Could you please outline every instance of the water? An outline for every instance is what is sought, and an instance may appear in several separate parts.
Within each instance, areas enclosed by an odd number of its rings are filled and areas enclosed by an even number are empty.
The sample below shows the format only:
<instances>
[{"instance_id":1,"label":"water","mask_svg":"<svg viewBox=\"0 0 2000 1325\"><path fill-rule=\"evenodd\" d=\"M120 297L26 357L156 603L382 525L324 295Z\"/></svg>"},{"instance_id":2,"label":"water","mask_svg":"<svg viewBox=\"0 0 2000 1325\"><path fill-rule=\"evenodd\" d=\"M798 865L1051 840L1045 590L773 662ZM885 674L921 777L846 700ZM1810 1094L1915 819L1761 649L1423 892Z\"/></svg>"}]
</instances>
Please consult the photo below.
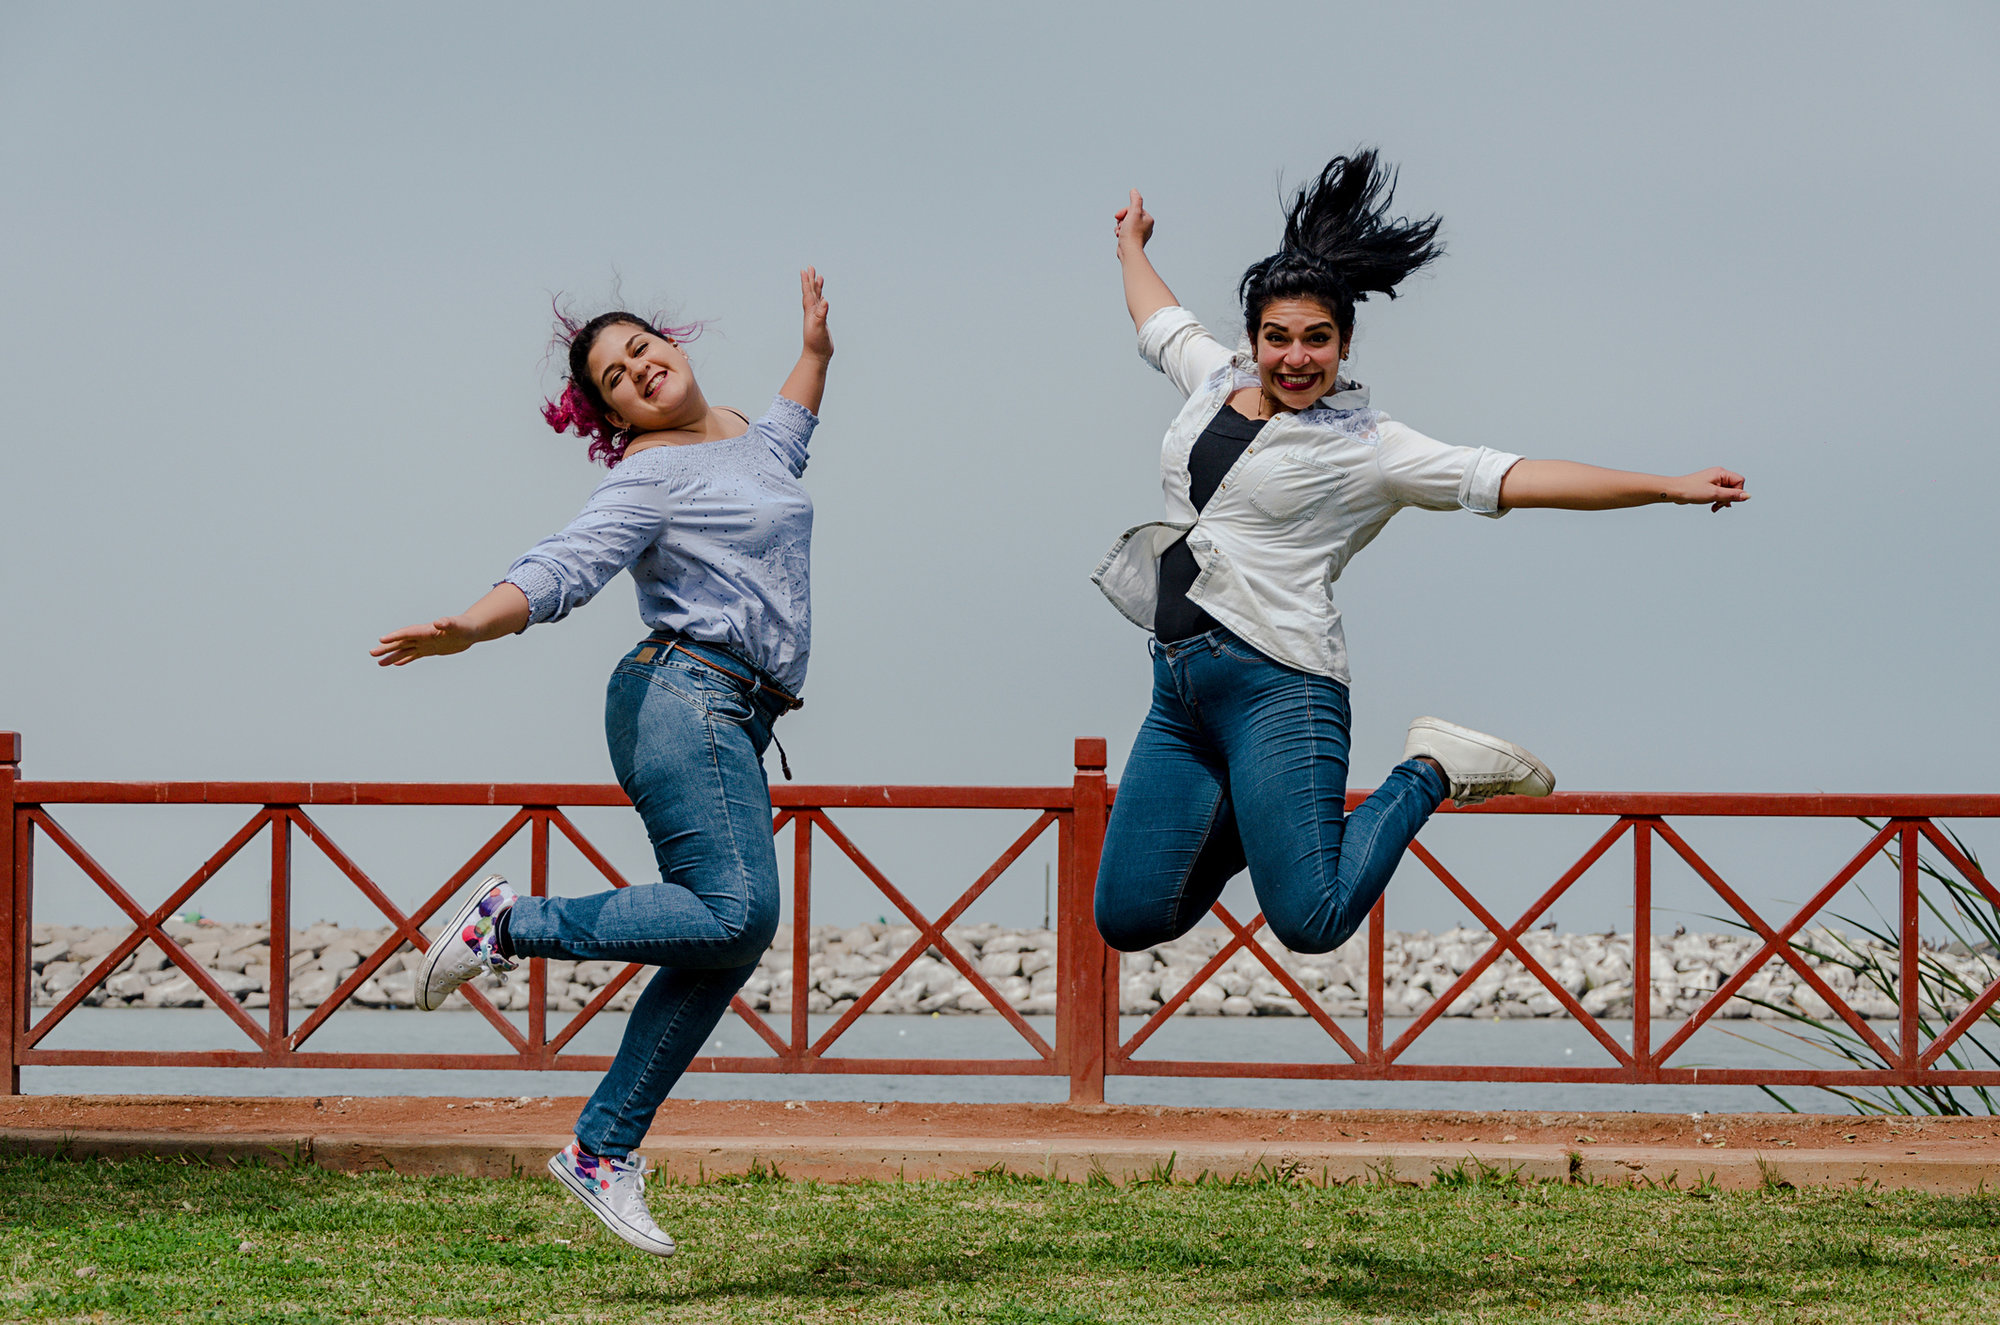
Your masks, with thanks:
<instances>
[{"instance_id":1,"label":"water","mask_svg":"<svg viewBox=\"0 0 2000 1325\"><path fill-rule=\"evenodd\" d=\"M1772 1110L1780 1106L1756 1087L1611 1085L1550 1083L1312 1081L1308 1080L1110 1077L1105 1087L1111 1103L1286 1108L1543 1109L1561 1111L1735 1112ZM306 1096L357 1095L536 1096L588 1094L597 1074L585 1072L74 1067L26 1067L21 1078L26 1093ZM1050 1077L736 1074L690 1073L674 1092L682 1098L1030 1102L1066 1099L1067 1080ZM1612 1059L1583 1027L1567 1019L1491 1021L1440 1018L1402 1056L1405 1063L1606 1066ZM1304 1018L1176 1017L1140 1048L1141 1059L1345 1062L1343 1050ZM859 1018L834 1047L844 1057L1028 1058L1033 1050L997 1016L940 1017L871 1015ZM42 1044L48 1048L229 1050L249 1047L241 1033L220 1011L77 1008ZM485 1052L505 1049L498 1034L474 1012L423 1014L349 1007L334 1015L305 1047L323 1052ZM1807 1052L1781 1029L1749 1021L1704 1025L1674 1057L1676 1067L1802 1066L1791 1055ZM762 1056L768 1048L733 1015L718 1028L706 1052L728 1056ZM576 1052L610 1054L623 1030L625 1016L606 1013L585 1028L571 1045ZM1786 1097L1803 1110L1845 1112L1841 1102L1823 1092L1791 1087ZM1052 1017L1026 1019L1051 1044L1055 1033ZM1365 1022L1343 1020L1340 1025L1358 1043L1365 1043ZM1391 1044L1410 1023L1392 1019L1384 1032ZM1660 1044L1679 1023L1658 1022L1652 1036ZM1623 1043L1629 1043L1629 1023L1604 1024ZM830 1027L834 1018L809 1017L814 1037ZM1122 1034L1129 1038L1144 1019L1123 1018Z\"/></svg>"}]
</instances>

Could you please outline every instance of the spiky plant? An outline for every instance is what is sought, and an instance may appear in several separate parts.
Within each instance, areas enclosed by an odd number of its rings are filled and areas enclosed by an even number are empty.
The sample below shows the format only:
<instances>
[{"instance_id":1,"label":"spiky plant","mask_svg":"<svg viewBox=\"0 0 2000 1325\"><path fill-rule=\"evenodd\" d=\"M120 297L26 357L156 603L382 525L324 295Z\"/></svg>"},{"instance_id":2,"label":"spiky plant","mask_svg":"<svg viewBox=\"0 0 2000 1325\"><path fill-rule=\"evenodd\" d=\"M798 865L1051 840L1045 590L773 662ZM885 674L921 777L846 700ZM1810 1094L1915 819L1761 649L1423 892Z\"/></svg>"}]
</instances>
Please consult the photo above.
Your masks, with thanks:
<instances>
[{"instance_id":1,"label":"spiky plant","mask_svg":"<svg viewBox=\"0 0 2000 1325\"><path fill-rule=\"evenodd\" d=\"M1872 988L1894 1003L1900 999L1901 936L1897 927L1863 891L1874 919L1845 915L1834 917L1846 930L1818 927L1793 939L1798 951L1822 965L1842 966L1853 973L1858 988ZM2000 912L1971 882L1932 863L1919 849L1915 868L1938 887L1919 891L1920 903L1951 937L1950 947L1986 954L1982 965L1989 980L2000 975ZM1935 1115L2000 1114L2000 1100L1989 1087L1899 1086L1852 1088L1821 1086L1862 1114ZM1918 995L1917 1022L1920 1043L1933 1039L1968 1005L1985 992L1944 959L1945 951L1920 946L1916 954ZM1865 1070L1895 1068L1838 1016L1815 1016L1794 1006L1747 998L1797 1026L1789 1034L1822 1054L1832 1055ZM2000 1004L1994 1005L1941 1055L1942 1064L1960 1070L2000 1068ZM1977 854L1947 826L1953 845L1983 875ZM1772 1086L1759 1087L1787 1111L1799 1109ZM1902 861L1898 845L1883 848L1900 873ZM1871 831L1882 825L1864 818Z\"/></svg>"}]
</instances>

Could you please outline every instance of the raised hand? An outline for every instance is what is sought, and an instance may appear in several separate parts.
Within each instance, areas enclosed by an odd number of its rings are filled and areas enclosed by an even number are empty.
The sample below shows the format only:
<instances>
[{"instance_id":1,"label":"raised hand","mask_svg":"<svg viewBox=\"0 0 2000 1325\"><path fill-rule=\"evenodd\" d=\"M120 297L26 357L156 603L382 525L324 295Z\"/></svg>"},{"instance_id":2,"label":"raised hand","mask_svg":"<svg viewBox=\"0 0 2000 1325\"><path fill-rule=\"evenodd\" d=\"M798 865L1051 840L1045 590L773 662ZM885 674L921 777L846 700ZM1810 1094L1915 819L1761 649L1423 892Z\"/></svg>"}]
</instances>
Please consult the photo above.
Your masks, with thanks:
<instances>
[{"instance_id":1,"label":"raised hand","mask_svg":"<svg viewBox=\"0 0 2000 1325\"><path fill-rule=\"evenodd\" d=\"M824 281L811 266L800 273L804 317L803 338L803 353L823 361L831 359L833 347L827 322L830 306L823 296Z\"/></svg>"},{"instance_id":2,"label":"raised hand","mask_svg":"<svg viewBox=\"0 0 2000 1325\"><path fill-rule=\"evenodd\" d=\"M429 623L413 625L385 634L370 652L380 666L403 666L419 657L449 655L465 651L483 638L474 625L462 617L444 617Z\"/></svg>"},{"instance_id":3,"label":"raised hand","mask_svg":"<svg viewBox=\"0 0 2000 1325\"><path fill-rule=\"evenodd\" d=\"M827 323L829 306L823 295L824 281L811 266L800 272L803 319L802 353L779 393L817 415L820 409L833 347Z\"/></svg>"},{"instance_id":4,"label":"raised hand","mask_svg":"<svg viewBox=\"0 0 2000 1325\"><path fill-rule=\"evenodd\" d=\"M1154 217L1145 210L1142 194L1134 188L1129 193L1129 203L1115 213L1115 236L1121 257L1128 251L1142 251L1153 233Z\"/></svg>"},{"instance_id":5,"label":"raised hand","mask_svg":"<svg viewBox=\"0 0 2000 1325\"><path fill-rule=\"evenodd\" d=\"M1719 511L1735 503L1749 500L1744 477L1722 467L1714 467L1685 476L1679 482L1683 489L1671 498L1677 504L1710 504L1712 511Z\"/></svg>"}]
</instances>

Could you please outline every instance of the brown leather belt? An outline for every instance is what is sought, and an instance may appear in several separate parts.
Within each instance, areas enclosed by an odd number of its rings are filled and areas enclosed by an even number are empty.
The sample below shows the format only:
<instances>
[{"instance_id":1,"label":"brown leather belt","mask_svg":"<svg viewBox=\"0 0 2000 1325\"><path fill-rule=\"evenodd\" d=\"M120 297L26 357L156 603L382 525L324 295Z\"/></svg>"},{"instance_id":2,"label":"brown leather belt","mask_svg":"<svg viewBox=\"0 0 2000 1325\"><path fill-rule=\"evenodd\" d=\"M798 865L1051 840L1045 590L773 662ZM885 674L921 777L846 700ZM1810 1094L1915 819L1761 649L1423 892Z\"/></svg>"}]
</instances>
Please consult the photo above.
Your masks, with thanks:
<instances>
[{"instance_id":1,"label":"brown leather belt","mask_svg":"<svg viewBox=\"0 0 2000 1325\"><path fill-rule=\"evenodd\" d=\"M803 700L767 681L754 668L744 667L753 674L747 677L719 664L692 648L686 647L689 643L702 644L698 641L687 641L670 634L655 633L647 638L666 647L658 656L663 658L677 649L691 659L734 680L743 685L773 696L783 702L785 712L803 708ZM642 651L637 661L644 663L652 661L654 656ZM714 645L701 645L706 648L714 648L719 652L727 652Z\"/></svg>"},{"instance_id":2,"label":"brown leather belt","mask_svg":"<svg viewBox=\"0 0 2000 1325\"><path fill-rule=\"evenodd\" d=\"M669 657L676 649L698 663L758 692L771 695L782 701L786 713L803 707L803 700L762 679L761 673L746 663L743 667L752 674L746 677L713 661L688 645L702 642L685 640L670 634L656 633L648 636L648 640L665 647L655 652L650 646L640 648L635 660L642 664ZM778 750L782 775L789 782L793 777L786 752L773 731L771 740ZM740 663L734 654L713 645L701 644L705 648L713 648Z\"/></svg>"}]
</instances>

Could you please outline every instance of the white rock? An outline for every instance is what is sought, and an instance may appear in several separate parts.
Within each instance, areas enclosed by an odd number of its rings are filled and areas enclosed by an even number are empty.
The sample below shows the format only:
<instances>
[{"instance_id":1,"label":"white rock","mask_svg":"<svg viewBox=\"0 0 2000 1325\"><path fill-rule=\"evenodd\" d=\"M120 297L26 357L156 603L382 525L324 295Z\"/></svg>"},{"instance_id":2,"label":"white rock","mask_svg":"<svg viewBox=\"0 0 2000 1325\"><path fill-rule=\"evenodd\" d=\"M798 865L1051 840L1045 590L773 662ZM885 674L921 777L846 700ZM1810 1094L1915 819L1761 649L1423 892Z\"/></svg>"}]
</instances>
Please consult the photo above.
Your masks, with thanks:
<instances>
[{"instance_id":1,"label":"white rock","mask_svg":"<svg viewBox=\"0 0 2000 1325\"><path fill-rule=\"evenodd\" d=\"M151 939L147 939L136 948L131 956L129 969L146 972L161 970L171 965L171 959Z\"/></svg>"},{"instance_id":2,"label":"white rock","mask_svg":"<svg viewBox=\"0 0 2000 1325\"><path fill-rule=\"evenodd\" d=\"M1602 1017L1608 1015L1630 1015L1634 994L1629 982L1620 981L1594 987L1582 995L1579 1001L1586 1012L1593 1016Z\"/></svg>"},{"instance_id":3,"label":"white rock","mask_svg":"<svg viewBox=\"0 0 2000 1325\"><path fill-rule=\"evenodd\" d=\"M39 984L50 993L59 996L80 982L86 972L85 967L78 963L63 961L52 961L41 968ZM62 951L68 951L65 944Z\"/></svg>"},{"instance_id":4,"label":"white rock","mask_svg":"<svg viewBox=\"0 0 2000 1325\"><path fill-rule=\"evenodd\" d=\"M206 1002L206 997L190 977L182 976L177 979L150 986L146 991L143 1001L147 1007L169 1008L200 1007Z\"/></svg>"},{"instance_id":5,"label":"white rock","mask_svg":"<svg viewBox=\"0 0 2000 1325\"><path fill-rule=\"evenodd\" d=\"M371 978L362 983L351 997L350 1002L366 1007L383 1007L392 1006L395 1002L383 990L378 980Z\"/></svg>"},{"instance_id":6,"label":"white rock","mask_svg":"<svg viewBox=\"0 0 2000 1325\"><path fill-rule=\"evenodd\" d=\"M1281 992L1266 992L1255 989L1249 997L1253 1008L1258 1015L1273 1016L1283 1016L1304 1015L1304 1009L1288 994Z\"/></svg>"},{"instance_id":7,"label":"white rock","mask_svg":"<svg viewBox=\"0 0 2000 1325\"><path fill-rule=\"evenodd\" d=\"M997 991L1009 1006L1017 1007L1028 998L1031 990L1031 984L1026 978L1018 976L1003 977L994 983Z\"/></svg>"},{"instance_id":8,"label":"white rock","mask_svg":"<svg viewBox=\"0 0 2000 1325\"><path fill-rule=\"evenodd\" d=\"M226 993L240 997L262 989L261 984L241 973L228 971L210 971L211 977Z\"/></svg>"},{"instance_id":9,"label":"white rock","mask_svg":"<svg viewBox=\"0 0 2000 1325\"><path fill-rule=\"evenodd\" d=\"M981 948L982 954L988 955L1004 951L1025 952L1032 951L1041 946L1041 940L1032 934L1019 931L1003 931L982 943Z\"/></svg>"},{"instance_id":10,"label":"white rock","mask_svg":"<svg viewBox=\"0 0 2000 1325\"><path fill-rule=\"evenodd\" d=\"M293 1007L316 1007L332 993L338 982L331 974L316 969L294 976L290 983L290 1000Z\"/></svg>"},{"instance_id":11,"label":"white rock","mask_svg":"<svg viewBox=\"0 0 2000 1325\"><path fill-rule=\"evenodd\" d=\"M1020 975L1022 969L1020 948L1007 948L999 951L987 952L979 959L978 968L982 974L991 979Z\"/></svg>"}]
</instances>

